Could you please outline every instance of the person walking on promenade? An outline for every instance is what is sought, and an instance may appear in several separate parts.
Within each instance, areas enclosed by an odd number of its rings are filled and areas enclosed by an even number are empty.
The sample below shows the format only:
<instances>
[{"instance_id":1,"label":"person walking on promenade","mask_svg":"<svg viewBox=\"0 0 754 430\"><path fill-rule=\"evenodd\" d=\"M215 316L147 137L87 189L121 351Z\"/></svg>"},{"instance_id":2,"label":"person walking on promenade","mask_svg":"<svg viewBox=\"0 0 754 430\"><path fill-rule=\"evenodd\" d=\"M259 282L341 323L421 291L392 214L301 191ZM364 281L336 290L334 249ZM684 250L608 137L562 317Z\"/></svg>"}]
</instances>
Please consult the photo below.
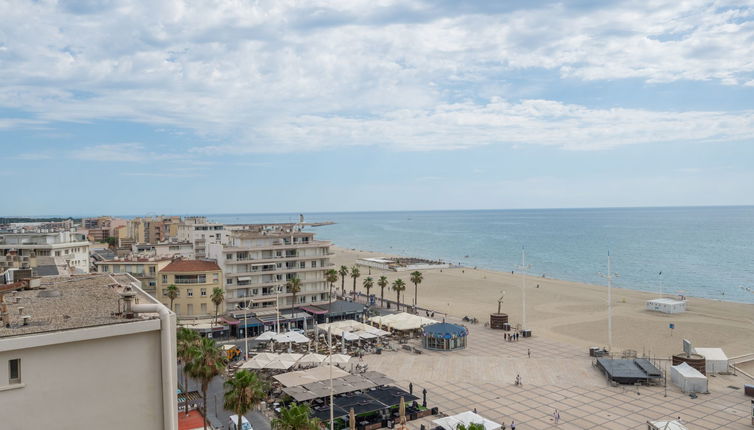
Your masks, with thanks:
<instances>
[{"instance_id":1,"label":"person walking on promenade","mask_svg":"<svg viewBox=\"0 0 754 430\"><path fill-rule=\"evenodd\" d=\"M527 348L527 352L528 358L531 358L531 352L530 348Z\"/></svg>"}]
</instances>

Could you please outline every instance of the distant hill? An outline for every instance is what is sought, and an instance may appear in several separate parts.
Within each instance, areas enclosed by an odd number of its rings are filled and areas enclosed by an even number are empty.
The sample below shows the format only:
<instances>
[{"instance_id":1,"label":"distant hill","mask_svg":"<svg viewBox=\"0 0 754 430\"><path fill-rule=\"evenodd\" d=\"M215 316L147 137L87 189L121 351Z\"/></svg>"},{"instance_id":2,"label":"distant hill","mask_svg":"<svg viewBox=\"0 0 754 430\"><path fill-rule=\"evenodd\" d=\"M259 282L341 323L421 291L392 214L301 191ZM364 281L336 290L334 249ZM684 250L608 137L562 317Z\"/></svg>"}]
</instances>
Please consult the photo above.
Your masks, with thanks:
<instances>
[{"instance_id":1,"label":"distant hill","mask_svg":"<svg viewBox=\"0 0 754 430\"><path fill-rule=\"evenodd\" d=\"M75 218L69 217L65 218L57 217L39 218L17 217L0 217L0 225L4 224L17 223L45 222L59 222L69 220L71 220L75 223L81 222L81 218Z\"/></svg>"}]
</instances>

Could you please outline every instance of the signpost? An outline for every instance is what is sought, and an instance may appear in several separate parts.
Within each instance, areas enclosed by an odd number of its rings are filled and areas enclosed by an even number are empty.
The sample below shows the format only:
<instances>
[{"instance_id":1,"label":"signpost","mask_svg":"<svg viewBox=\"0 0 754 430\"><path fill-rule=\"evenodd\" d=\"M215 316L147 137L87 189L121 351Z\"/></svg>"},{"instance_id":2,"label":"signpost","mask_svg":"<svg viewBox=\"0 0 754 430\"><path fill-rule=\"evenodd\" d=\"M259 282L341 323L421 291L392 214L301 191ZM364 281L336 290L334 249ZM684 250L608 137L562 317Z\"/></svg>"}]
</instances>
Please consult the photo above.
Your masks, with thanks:
<instances>
[{"instance_id":1,"label":"signpost","mask_svg":"<svg viewBox=\"0 0 754 430\"><path fill-rule=\"evenodd\" d=\"M669 326L671 336L672 338L672 334L674 327L675 329L675 325L674 323L670 323Z\"/></svg>"}]
</instances>

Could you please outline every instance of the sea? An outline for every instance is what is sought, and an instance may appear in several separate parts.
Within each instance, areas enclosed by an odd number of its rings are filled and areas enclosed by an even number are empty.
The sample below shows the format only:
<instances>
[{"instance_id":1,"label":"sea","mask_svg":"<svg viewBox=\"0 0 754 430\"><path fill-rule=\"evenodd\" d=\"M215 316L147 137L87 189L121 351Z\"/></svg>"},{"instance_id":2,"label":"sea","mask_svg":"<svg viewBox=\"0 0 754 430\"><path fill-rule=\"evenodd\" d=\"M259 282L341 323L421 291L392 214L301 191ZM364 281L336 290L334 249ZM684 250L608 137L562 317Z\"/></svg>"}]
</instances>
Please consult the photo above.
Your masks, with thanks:
<instances>
[{"instance_id":1,"label":"sea","mask_svg":"<svg viewBox=\"0 0 754 430\"><path fill-rule=\"evenodd\" d=\"M334 221L332 225L308 228L320 239L329 240L341 247L440 260L465 266L504 271L518 271L525 249L527 274L594 284L606 284L608 252L612 258L613 286L677 296L682 295L754 304L754 207L741 207L679 207L643 208L486 210L304 213L305 222ZM229 223L299 222L299 214L236 214L206 215L212 221Z\"/></svg>"}]
</instances>

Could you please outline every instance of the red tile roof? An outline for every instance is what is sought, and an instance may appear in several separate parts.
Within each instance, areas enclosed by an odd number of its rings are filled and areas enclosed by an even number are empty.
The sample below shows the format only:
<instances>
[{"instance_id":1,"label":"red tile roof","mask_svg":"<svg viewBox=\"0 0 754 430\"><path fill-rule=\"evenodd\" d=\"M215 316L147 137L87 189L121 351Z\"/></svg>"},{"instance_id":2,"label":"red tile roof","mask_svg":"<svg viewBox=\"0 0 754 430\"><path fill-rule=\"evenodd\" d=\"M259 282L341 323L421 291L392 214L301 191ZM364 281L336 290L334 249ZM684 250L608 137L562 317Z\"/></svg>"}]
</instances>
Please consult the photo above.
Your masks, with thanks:
<instances>
[{"instance_id":1,"label":"red tile roof","mask_svg":"<svg viewBox=\"0 0 754 430\"><path fill-rule=\"evenodd\" d=\"M189 272L212 271L220 271L221 269L214 261L196 260L175 260L159 271L162 272Z\"/></svg>"}]
</instances>

